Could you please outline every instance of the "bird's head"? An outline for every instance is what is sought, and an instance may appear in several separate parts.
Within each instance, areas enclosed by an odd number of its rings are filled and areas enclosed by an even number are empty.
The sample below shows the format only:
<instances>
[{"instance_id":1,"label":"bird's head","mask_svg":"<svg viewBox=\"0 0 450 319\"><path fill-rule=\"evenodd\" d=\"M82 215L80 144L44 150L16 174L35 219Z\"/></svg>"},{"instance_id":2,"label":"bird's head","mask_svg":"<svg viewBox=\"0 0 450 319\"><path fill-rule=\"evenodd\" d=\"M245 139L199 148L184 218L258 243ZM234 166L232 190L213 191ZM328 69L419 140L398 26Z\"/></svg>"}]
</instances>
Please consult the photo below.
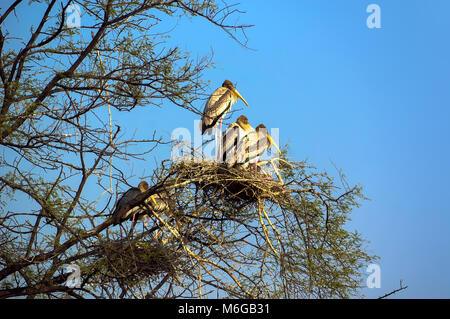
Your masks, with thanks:
<instances>
[{"instance_id":1,"label":"bird's head","mask_svg":"<svg viewBox=\"0 0 450 319\"><path fill-rule=\"evenodd\" d=\"M147 182L145 181L141 181L138 185L139 190L143 193L144 192L148 190L149 186Z\"/></svg>"},{"instance_id":2,"label":"bird's head","mask_svg":"<svg viewBox=\"0 0 450 319\"><path fill-rule=\"evenodd\" d=\"M247 131L252 128L251 127L248 121L248 118L244 115L240 115L242 116L239 116L236 122L244 131Z\"/></svg>"},{"instance_id":3,"label":"bird's head","mask_svg":"<svg viewBox=\"0 0 450 319\"><path fill-rule=\"evenodd\" d=\"M222 87L225 87L229 89L233 89L234 87L233 83L231 81L227 80L225 80L222 85Z\"/></svg>"},{"instance_id":4,"label":"bird's head","mask_svg":"<svg viewBox=\"0 0 450 319\"><path fill-rule=\"evenodd\" d=\"M263 124L259 124L255 129L259 136L261 134L266 134L268 142L268 147L270 147L272 145L276 148L280 155L281 155L281 152L279 148L275 142L273 140L269 134L268 134L266 126Z\"/></svg>"},{"instance_id":5,"label":"bird's head","mask_svg":"<svg viewBox=\"0 0 450 319\"><path fill-rule=\"evenodd\" d=\"M227 80L225 80L222 85L222 87L228 88L229 90L244 102L247 107L248 105L248 103L246 101L236 89L231 81Z\"/></svg>"},{"instance_id":6,"label":"bird's head","mask_svg":"<svg viewBox=\"0 0 450 319\"><path fill-rule=\"evenodd\" d=\"M265 125L263 124L259 124L256 128L255 130L258 132L261 131L263 134L263 132L267 132L267 129Z\"/></svg>"}]
</instances>

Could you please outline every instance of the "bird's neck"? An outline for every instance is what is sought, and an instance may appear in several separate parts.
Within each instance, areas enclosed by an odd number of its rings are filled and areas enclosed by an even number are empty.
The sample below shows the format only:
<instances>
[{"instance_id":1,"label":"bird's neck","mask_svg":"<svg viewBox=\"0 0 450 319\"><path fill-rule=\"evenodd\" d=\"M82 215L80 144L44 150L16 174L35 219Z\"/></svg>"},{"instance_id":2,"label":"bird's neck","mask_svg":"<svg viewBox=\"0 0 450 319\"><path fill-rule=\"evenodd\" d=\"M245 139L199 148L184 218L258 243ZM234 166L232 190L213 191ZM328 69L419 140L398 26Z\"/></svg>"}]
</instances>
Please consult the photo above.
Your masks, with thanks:
<instances>
[{"instance_id":1,"label":"bird's neck","mask_svg":"<svg viewBox=\"0 0 450 319\"><path fill-rule=\"evenodd\" d=\"M252 126L249 124L245 124L241 123L240 126L244 131L248 132L253 130Z\"/></svg>"},{"instance_id":2,"label":"bird's neck","mask_svg":"<svg viewBox=\"0 0 450 319\"><path fill-rule=\"evenodd\" d=\"M231 93L231 102L232 104L236 103L238 99L238 95L234 92L232 90L228 89Z\"/></svg>"}]
</instances>

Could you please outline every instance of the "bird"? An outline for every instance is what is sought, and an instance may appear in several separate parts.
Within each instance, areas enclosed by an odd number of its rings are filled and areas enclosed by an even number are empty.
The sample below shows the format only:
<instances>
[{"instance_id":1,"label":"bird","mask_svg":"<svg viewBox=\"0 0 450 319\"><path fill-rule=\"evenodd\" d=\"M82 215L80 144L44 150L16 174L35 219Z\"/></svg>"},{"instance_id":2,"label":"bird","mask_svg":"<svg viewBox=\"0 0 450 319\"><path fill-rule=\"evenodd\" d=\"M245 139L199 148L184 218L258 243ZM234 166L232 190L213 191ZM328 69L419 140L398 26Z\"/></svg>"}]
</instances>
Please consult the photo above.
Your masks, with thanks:
<instances>
[{"instance_id":1,"label":"bird","mask_svg":"<svg viewBox=\"0 0 450 319\"><path fill-rule=\"evenodd\" d=\"M121 197L117 203L115 209L112 214L113 224L114 225L120 224L124 221L133 218L133 223L136 216L142 220L147 214L138 206L130 209L129 204L138 196L148 190L149 187L147 181L141 181L138 185L138 187L133 187L126 191Z\"/></svg>"},{"instance_id":2,"label":"bird","mask_svg":"<svg viewBox=\"0 0 450 319\"><path fill-rule=\"evenodd\" d=\"M230 110L232 105L236 103L238 98L244 102L247 107L249 105L246 101L236 89L230 80L225 80L220 88L216 89L209 98L205 106L201 122L202 125L201 130L202 135L209 129L214 127Z\"/></svg>"},{"instance_id":3,"label":"bird","mask_svg":"<svg viewBox=\"0 0 450 319\"><path fill-rule=\"evenodd\" d=\"M232 105L236 103L238 99L241 99L247 107L249 105L246 101L236 89L231 81L225 80L222 84L222 86L215 90L209 98L205 105L201 121L201 133L204 134L210 129L215 128L219 122L219 131L216 130L215 136L216 150L216 160L220 151L217 146L220 137L217 136L218 132L221 133L221 129L222 121L225 116L230 110Z\"/></svg>"},{"instance_id":4,"label":"bird","mask_svg":"<svg viewBox=\"0 0 450 319\"><path fill-rule=\"evenodd\" d=\"M271 136L268 134L266 126L263 124L259 124L254 131L250 132L247 136L247 143L245 150L245 156L244 160L243 167L247 168L249 164L254 164L256 170L259 159L272 145L277 149L281 156L281 152L277 145L273 140Z\"/></svg>"},{"instance_id":5,"label":"bird","mask_svg":"<svg viewBox=\"0 0 450 319\"><path fill-rule=\"evenodd\" d=\"M146 203L150 204L152 212L153 211L157 211L155 212L159 214L165 212L166 214L175 210L175 201L169 193L169 192L165 191L161 191L161 192L155 194L150 197L151 198L146 201Z\"/></svg>"},{"instance_id":6,"label":"bird","mask_svg":"<svg viewBox=\"0 0 450 319\"><path fill-rule=\"evenodd\" d=\"M175 202L168 192L164 191L154 194L145 200L145 203L150 207L146 210L139 206L130 209L129 205L135 198L149 189L148 183L145 181L141 181L137 187L133 187L126 191L119 200L113 213L112 212L113 225L121 224L123 222L132 218L132 226L130 231L132 234L136 220L143 221L146 228L148 223L151 219L154 212L160 214L164 211L167 215L171 211L175 211Z\"/></svg>"},{"instance_id":7,"label":"bird","mask_svg":"<svg viewBox=\"0 0 450 319\"><path fill-rule=\"evenodd\" d=\"M241 141L245 140L247 134L248 134L254 130L248 122L248 118L244 115L241 115L237 120L228 127L223 136L222 141L222 155L221 159L228 167L232 167L238 162L239 158L243 158L242 154L238 153L238 149L241 144Z\"/></svg>"},{"instance_id":8,"label":"bird","mask_svg":"<svg viewBox=\"0 0 450 319\"><path fill-rule=\"evenodd\" d=\"M271 145L275 145L277 149L278 148L270 136L267 132L267 127L263 124L259 124L256 128L254 134L255 138L250 142L248 150L246 155L246 159L252 164L257 163L260 157L265 151L269 149Z\"/></svg>"}]
</instances>

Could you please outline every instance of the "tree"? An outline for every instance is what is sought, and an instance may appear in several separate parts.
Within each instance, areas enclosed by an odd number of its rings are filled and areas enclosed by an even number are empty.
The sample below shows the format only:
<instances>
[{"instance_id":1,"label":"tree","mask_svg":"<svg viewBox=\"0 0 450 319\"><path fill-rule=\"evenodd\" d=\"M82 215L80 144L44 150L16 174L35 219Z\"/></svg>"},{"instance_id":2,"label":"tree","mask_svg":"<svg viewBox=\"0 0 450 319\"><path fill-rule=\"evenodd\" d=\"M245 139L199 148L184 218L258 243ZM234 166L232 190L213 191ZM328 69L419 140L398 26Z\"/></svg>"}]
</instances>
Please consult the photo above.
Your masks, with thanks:
<instances>
[{"instance_id":1,"label":"tree","mask_svg":"<svg viewBox=\"0 0 450 319\"><path fill-rule=\"evenodd\" d=\"M24 9L23 1L17 0L1 12L0 47L1 109L0 114L1 172L0 259L0 297L103 298L209 297L347 297L357 294L362 282L361 267L375 258L367 253L361 235L344 229L351 211L363 197L360 186L349 187L342 176L339 185L330 177L304 162L289 161L285 152L281 158L277 178L270 179L252 170L227 169L212 163L162 161L151 176L150 188L131 203L130 207L151 208L151 197L161 191L168 192L176 205L172 210L154 214L150 229L128 233L129 223L114 227L110 215L116 201L119 187L125 189L129 173L122 162L140 158L166 142L155 133L150 140L120 134L120 126L113 127L109 115L112 108L122 111L133 111L137 106L154 107L166 101L197 114L208 91L208 82L202 79L202 73L212 64L210 56L196 61L176 47L166 47L155 27L164 19L176 19L180 16L198 17L218 26L242 45L246 44L245 29L251 26L230 24L229 18L241 13L234 5L208 0L103 0L81 1L30 1L43 15L23 40L4 28L4 21ZM63 270L70 265L78 265L81 273L81 284L74 287L66 284L70 275ZM65 19L78 7L83 13L83 24L74 29ZM23 198L31 199L32 204L11 210L12 201ZM99 190L100 198L91 196L93 186ZM130 146L140 144L139 151L132 152Z\"/></svg>"}]
</instances>

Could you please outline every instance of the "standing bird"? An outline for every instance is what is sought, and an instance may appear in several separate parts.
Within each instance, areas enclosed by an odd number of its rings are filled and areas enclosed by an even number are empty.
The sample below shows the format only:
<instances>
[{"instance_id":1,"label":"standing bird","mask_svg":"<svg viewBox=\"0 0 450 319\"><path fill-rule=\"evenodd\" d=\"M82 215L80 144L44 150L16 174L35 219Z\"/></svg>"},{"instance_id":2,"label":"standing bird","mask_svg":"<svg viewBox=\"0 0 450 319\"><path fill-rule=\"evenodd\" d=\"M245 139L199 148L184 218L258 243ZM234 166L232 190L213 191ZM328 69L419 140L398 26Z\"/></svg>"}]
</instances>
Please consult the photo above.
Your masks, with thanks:
<instances>
[{"instance_id":1,"label":"standing bird","mask_svg":"<svg viewBox=\"0 0 450 319\"><path fill-rule=\"evenodd\" d=\"M255 134L256 138L252 139L247 150L246 158L246 162L251 163L249 164L254 164L255 169L255 173L257 172L258 164L260 157L268 150L269 150L272 145L277 149L281 156L281 151L270 135L267 133L267 129L264 124L259 124L255 130Z\"/></svg>"},{"instance_id":2,"label":"standing bird","mask_svg":"<svg viewBox=\"0 0 450 319\"><path fill-rule=\"evenodd\" d=\"M222 161L227 164L228 168L234 166L239 160L243 158L244 154L242 153L244 149L241 146L244 142L248 135L254 130L250 125L246 116L242 115L233 123L226 130L222 139L222 145L223 149L221 155L222 153ZM238 149L240 150L238 153Z\"/></svg>"},{"instance_id":3,"label":"standing bird","mask_svg":"<svg viewBox=\"0 0 450 319\"><path fill-rule=\"evenodd\" d=\"M261 124L256 127L255 132L255 138L251 140L246 157L250 164L258 163L259 159L264 153L267 150L273 145L278 151L281 154L280 150L269 134L267 132L267 127L263 124Z\"/></svg>"},{"instance_id":4,"label":"standing bird","mask_svg":"<svg viewBox=\"0 0 450 319\"><path fill-rule=\"evenodd\" d=\"M231 81L225 80L220 88L216 89L209 98L206 104L204 109L203 114L201 121L201 133L204 134L208 130L215 127L219 122L219 132L221 132L222 121L225 116L230 110L232 105L236 103L239 97L248 107L248 104L245 100L236 89L233 85ZM220 137L218 138L216 129L215 137L216 149L216 161L218 154L220 154L217 146L217 142L220 141Z\"/></svg>"},{"instance_id":5,"label":"standing bird","mask_svg":"<svg viewBox=\"0 0 450 319\"><path fill-rule=\"evenodd\" d=\"M256 132L254 128L247 123L247 125L245 129L245 133L239 140L237 144L236 155L237 156L236 163L237 164L242 168L247 168L249 164L248 157L249 149L251 145L257 144L258 138L257 132Z\"/></svg>"}]
</instances>

